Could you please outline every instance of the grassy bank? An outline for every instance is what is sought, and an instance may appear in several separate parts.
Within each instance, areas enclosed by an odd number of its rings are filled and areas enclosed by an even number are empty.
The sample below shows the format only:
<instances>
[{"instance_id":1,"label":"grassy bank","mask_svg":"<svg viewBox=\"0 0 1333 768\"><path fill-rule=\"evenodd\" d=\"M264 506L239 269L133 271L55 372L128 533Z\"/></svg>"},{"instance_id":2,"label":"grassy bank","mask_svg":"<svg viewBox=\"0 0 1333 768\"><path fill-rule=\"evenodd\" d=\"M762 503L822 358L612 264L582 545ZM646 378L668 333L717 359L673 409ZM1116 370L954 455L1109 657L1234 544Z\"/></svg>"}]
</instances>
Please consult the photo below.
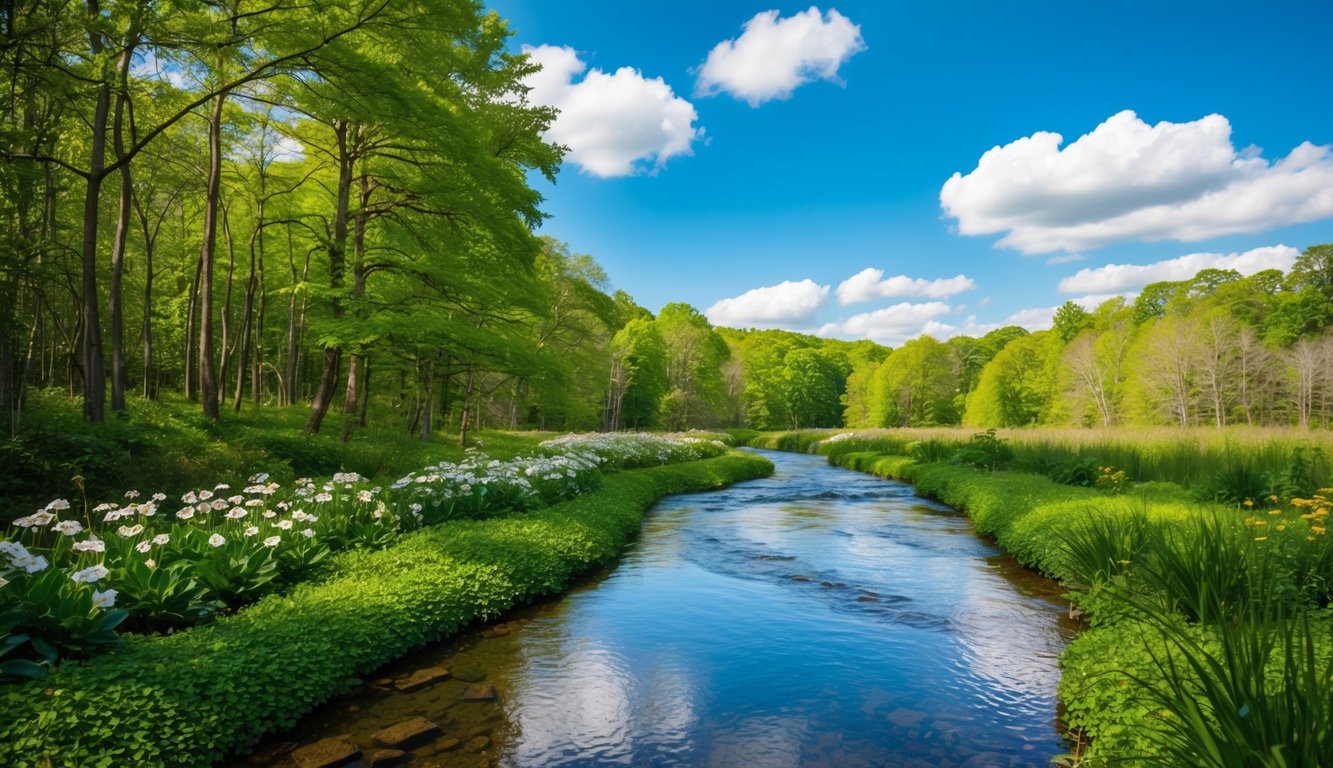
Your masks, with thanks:
<instances>
[{"instance_id":1,"label":"grassy bank","mask_svg":"<svg viewBox=\"0 0 1333 768\"><path fill-rule=\"evenodd\" d=\"M1133 483L1115 468L1095 467L1086 488L1028 472L994 470L1023 467L1022 447L989 433L962 440L875 435L830 439L830 432L769 434L751 443L825 453L832 463L916 484L918 491L967 512L979 533L990 536L1027 565L1061 580L1093 624L1065 651L1059 692L1074 745L1066 765L1319 766L1333 753L1333 626L1333 545L1324 531L1333 492L1291 486L1315 483L1311 469L1273 466L1258 474L1269 487L1288 483L1285 492L1240 499L1238 503L1204 503L1200 492L1162 481ZM1225 479L1229 470L1225 465L1213 471Z\"/></svg>"},{"instance_id":2,"label":"grassy bank","mask_svg":"<svg viewBox=\"0 0 1333 768\"><path fill-rule=\"evenodd\" d=\"M358 678L410 650L453 633L469 623L493 617L516 604L565 588L576 575L615 557L626 540L637 532L645 509L664 495L712 489L769 473L772 465L760 458L733 453L719 458L610 474L601 489L541 510L478 521L455 521L412 533L387 549L340 553L328 577L262 600L234 615L177 635L133 638L124 648L84 664L63 664L46 681L0 689L0 705L8 715L0 725L0 751L13 766L201 765L238 753L267 733L291 726L300 715L332 696L359 684Z\"/></svg>"}]
</instances>

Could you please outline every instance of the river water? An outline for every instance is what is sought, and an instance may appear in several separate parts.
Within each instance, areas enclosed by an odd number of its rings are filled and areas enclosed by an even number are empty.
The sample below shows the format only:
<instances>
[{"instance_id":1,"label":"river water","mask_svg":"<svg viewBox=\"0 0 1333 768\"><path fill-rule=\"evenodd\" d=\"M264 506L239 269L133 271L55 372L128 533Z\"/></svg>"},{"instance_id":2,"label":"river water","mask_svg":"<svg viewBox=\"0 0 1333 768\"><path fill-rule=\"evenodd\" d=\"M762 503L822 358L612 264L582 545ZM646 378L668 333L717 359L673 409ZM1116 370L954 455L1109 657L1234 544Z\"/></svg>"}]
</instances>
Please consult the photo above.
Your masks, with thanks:
<instances>
[{"instance_id":1,"label":"river water","mask_svg":"<svg viewBox=\"0 0 1333 768\"><path fill-rule=\"evenodd\" d=\"M777 465L774 476L715 492L667 498L648 513L641 536L614 566L559 599L517 612L503 623L414 655L379 673L380 687L330 704L304 720L294 732L261 747L247 765L290 765L292 747L338 734L372 752L374 731L416 715L442 726L443 737L411 751L415 766L921 766L1045 766L1051 756L1065 750L1055 722L1058 655L1075 631L1052 583L1026 571L974 533L965 515L915 495L911 486L829 466L821 457L762 451ZM394 679L432 665L452 670L455 678L413 694L390 690ZM462 701L462 688L477 679L492 683L499 694L494 702Z\"/></svg>"}]
</instances>

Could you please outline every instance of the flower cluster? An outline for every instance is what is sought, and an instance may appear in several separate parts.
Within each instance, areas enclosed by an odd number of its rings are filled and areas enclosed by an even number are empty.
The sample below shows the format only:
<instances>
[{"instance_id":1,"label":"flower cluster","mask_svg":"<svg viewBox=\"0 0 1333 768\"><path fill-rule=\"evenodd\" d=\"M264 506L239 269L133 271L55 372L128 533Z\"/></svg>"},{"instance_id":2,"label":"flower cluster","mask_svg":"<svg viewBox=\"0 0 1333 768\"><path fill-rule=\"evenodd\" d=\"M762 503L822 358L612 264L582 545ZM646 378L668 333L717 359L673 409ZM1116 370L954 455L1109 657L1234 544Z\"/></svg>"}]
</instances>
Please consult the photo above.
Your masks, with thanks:
<instances>
[{"instance_id":1,"label":"flower cluster","mask_svg":"<svg viewBox=\"0 0 1333 768\"><path fill-rule=\"evenodd\" d=\"M1099 467L1099 473L1094 482L1095 487L1117 495L1125 493L1131 486L1129 477L1125 470L1116 468L1108 465Z\"/></svg>"},{"instance_id":2,"label":"flower cluster","mask_svg":"<svg viewBox=\"0 0 1333 768\"><path fill-rule=\"evenodd\" d=\"M1328 518L1333 507L1333 488L1321 488L1309 498L1291 498L1289 510L1277 504L1277 496L1268 497L1270 502L1276 504L1261 515L1253 514L1245 519L1245 525L1253 530L1255 541L1266 541L1271 536L1290 531L1304 535L1306 541L1313 542L1327 534ZM1253 499L1246 499L1244 505L1248 511L1254 507Z\"/></svg>"},{"instance_id":3,"label":"flower cluster","mask_svg":"<svg viewBox=\"0 0 1333 768\"><path fill-rule=\"evenodd\" d=\"M714 457L726 452L726 446L719 440L684 434L612 433L588 433L567 435L540 443L539 448L548 453L584 456L605 468L621 468L655 466Z\"/></svg>"}]
</instances>

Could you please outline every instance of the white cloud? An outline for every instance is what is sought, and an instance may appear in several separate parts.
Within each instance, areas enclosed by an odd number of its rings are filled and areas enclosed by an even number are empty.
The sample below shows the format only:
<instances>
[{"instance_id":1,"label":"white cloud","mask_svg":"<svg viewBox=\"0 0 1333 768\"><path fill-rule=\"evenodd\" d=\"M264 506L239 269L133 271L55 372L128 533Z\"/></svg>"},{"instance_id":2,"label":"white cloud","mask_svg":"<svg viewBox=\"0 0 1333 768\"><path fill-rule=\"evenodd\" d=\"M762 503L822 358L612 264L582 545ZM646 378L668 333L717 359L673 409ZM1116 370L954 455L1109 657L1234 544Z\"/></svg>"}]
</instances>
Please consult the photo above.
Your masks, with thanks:
<instances>
[{"instance_id":1,"label":"white cloud","mask_svg":"<svg viewBox=\"0 0 1333 768\"><path fill-rule=\"evenodd\" d=\"M841 65L852 56L866 48L858 26L835 10L823 14L814 6L805 11L781 20L777 9L758 13L745 24L743 34L738 38L721 42L714 47L699 70L696 94L706 96L725 92L754 106L770 100L788 98L799 85L821 79L838 82L837 72Z\"/></svg>"},{"instance_id":2,"label":"white cloud","mask_svg":"<svg viewBox=\"0 0 1333 768\"><path fill-rule=\"evenodd\" d=\"M944 184L939 197L946 216L957 219L961 235L1005 234L998 244L1028 253L1086 250L1125 240L1193 242L1227 234L1255 232L1277 226L1333 217L1333 147L1303 143L1271 164L1253 146L1238 152L1231 142L1231 123L1216 113L1191 122L1146 124L1133 111L1122 111L1062 149L1063 137L1058 133L1040 132L986 152L968 175L956 173Z\"/></svg>"},{"instance_id":3,"label":"white cloud","mask_svg":"<svg viewBox=\"0 0 1333 768\"><path fill-rule=\"evenodd\" d=\"M268 151L273 161L298 162L304 159L304 145L298 140L289 136L281 136Z\"/></svg>"},{"instance_id":4,"label":"white cloud","mask_svg":"<svg viewBox=\"0 0 1333 768\"><path fill-rule=\"evenodd\" d=\"M1045 263L1048 265L1056 265L1084 261L1086 257L1080 254L1062 254L1047 258Z\"/></svg>"},{"instance_id":5,"label":"white cloud","mask_svg":"<svg viewBox=\"0 0 1333 768\"><path fill-rule=\"evenodd\" d=\"M883 298L906 296L918 296L930 298L943 298L976 288L975 282L961 273L953 278L929 280L898 275L885 279L883 269L867 268L845 280L837 287L838 304L845 305Z\"/></svg>"},{"instance_id":6,"label":"white cloud","mask_svg":"<svg viewBox=\"0 0 1333 768\"><path fill-rule=\"evenodd\" d=\"M870 312L854 315L839 323L829 323L817 330L817 335L860 339L867 338L883 344L896 345L920 335L934 321L949 314L952 310L951 306L943 302L936 301L924 303L902 303Z\"/></svg>"},{"instance_id":7,"label":"white cloud","mask_svg":"<svg viewBox=\"0 0 1333 768\"><path fill-rule=\"evenodd\" d=\"M561 110L545 138L570 148L566 157L590 174L604 178L631 175L647 167L658 169L674 156L692 154L692 143L704 133L693 125L698 118L694 105L679 96L660 78L646 78L637 70L626 66L611 73L591 68L578 83L573 79L588 68L572 48L547 45L524 46L523 51L544 68L527 78L531 102Z\"/></svg>"},{"instance_id":8,"label":"white cloud","mask_svg":"<svg viewBox=\"0 0 1333 768\"><path fill-rule=\"evenodd\" d=\"M1113 293L1140 288L1154 282L1188 280L1204 269L1230 269L1247 276L1266 269L1289 270L1301 252L1284 244L1224 255L1213 253L1195 253L1146 265L1110 264L1101 267L1084 269L1059 281L1059 291L1067 293L1078 292Z\"/></svg>"},{"instance_id":9,"label":"white cloud","mask_svg":"<svg viewBox=\"0 0 1333 768\"><path fill-rule=\"evenodd\" d=\"M809 321L824 305L830 290L828 285L820 285L809 279L804 279L798 282L785 281L777 285L752 289L736 297L721 299L704 312L712 324L730 327L777 327Z\"/></svg>"}]
</instances>

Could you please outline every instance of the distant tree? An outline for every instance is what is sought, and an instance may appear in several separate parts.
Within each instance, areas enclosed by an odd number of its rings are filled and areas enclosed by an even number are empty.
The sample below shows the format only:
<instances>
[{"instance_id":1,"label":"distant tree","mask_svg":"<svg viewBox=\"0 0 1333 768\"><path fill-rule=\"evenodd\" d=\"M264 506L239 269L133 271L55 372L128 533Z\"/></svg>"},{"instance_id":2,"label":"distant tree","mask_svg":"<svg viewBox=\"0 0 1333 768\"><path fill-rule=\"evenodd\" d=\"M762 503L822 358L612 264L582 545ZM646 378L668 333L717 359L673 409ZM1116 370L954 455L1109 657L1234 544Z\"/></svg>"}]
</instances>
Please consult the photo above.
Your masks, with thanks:
<instances>
[{"instance_id":1,"label":"distant tree","mask_svg":"<svg viewBox=\"0 0 1333 768\"><path fill-rule=\"evenodd\" d=\"M1159 319L1165 316L1169 304L1179 294L1183 284L1179 282L1164 281L1152 283L1144 287L1133 304L1132 319L1136 325L1141 325L1153 319Z\"/></svg>"},{"instance_id":2,"label":"distant tree","mask_svg":"<svg viewBox=\"0 0 1333 768\"><path fill-rule=\"evenodd\" d=\"M1067 344L1087 328L1091 327L1093 322L1092 317L1086 310L1072 301L1067 301L1056 310L1053 319L1053 331L1062 344Z\"/></svg>"},{"instance_id":3,"label":"distant tree","mask_svg":"<svg viewBox=\"0 0 1333 768\"><path fill-rule=\"evenodd\" d=\"M664 306L655 321L666 347L666 371L668 390L662 401L662 413L667 426L674 430L713 425L725 409L725 382L722 376L722 364L731 356L728 347L703 314L688 304L672 303Z\"/></svg>"},{"instance_id":4,"label":"distant tree","mask_svg":"<svg viewBox=\"0 0 1333 768\"><path fill-rule=\"evenodd\" d=\"M929 336L923 336L905 343L888 356L875 372L870 391L871 395L870 421L873 426L907 427L958 423L958 415L954 402L957 386L958 363L951 348Z\"/></svg>"},{"instance_id":5,"label":"distant tree","mask_svg":"<svg viewBox=\"0 0 1333 768\"><path fill-rule=\"evenodd\" d=\"M1313 288L1329 300L1333 302L1333 243L1308 246L1296 260L1288 274L1288 278L1293 288L1299 289L1305 287Z\"/></svg>"},{"instance_id":6,"label":"distant tree","mask_svg":"<svg viewBox=\"0 0 1333 768\"><path fill-rule=\"evenodd\" d=\"M1052 332L1043 331L1015 339L1003 348L983 370L976 390L968 397L964 423L970 426L989 427L1017 427L1036 424L1050 406L1054 383L1049 374L1052 353L1059 338Z\"/></svg>"}]
</instances>

